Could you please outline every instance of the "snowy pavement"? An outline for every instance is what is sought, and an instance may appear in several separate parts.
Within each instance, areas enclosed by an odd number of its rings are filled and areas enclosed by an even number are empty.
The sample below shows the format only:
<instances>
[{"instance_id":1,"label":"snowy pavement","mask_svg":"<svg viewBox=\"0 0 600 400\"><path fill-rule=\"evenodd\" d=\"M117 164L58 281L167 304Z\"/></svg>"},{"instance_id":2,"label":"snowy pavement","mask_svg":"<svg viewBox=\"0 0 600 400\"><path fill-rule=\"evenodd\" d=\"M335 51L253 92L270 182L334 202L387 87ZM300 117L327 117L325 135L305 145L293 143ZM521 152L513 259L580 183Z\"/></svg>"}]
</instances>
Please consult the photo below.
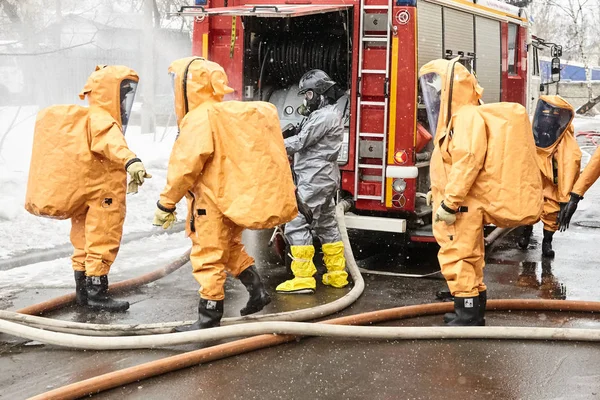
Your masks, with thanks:
<instances>
[{"instance_id":1,"label":"snowy pavement","mask_svg":"<svg viewBox=\"0 0 600 400\"><path fill-rule=\"evenodd\" d=\"M111 266L110 277L111 283L127 279L133 276L140 276L167 264L185 252L192 244L183 232L175 233L170 235L162 232L162 228L155 228L158 233L154 236L122 245L115 263ZM70 259L67 257L28 265L0 272L0 303L9 301L22 292L37 288L52 289L65 288L71 290L74 283Z\"/></svg>"}]
</instances>

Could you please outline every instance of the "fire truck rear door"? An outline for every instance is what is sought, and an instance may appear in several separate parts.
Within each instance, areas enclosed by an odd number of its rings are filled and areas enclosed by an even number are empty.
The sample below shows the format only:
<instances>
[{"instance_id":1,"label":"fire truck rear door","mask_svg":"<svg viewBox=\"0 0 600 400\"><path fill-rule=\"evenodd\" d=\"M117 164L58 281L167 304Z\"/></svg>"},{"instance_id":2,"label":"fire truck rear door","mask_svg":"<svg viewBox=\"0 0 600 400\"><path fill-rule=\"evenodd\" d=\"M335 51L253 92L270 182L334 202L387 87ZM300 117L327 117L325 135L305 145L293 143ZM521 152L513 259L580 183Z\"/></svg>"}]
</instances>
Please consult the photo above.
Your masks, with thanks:
<instances>
[{"instance_id":1,"label":"fire truck rear door","mask_svg":"<svg viewBox=\"0 0 600 400\"><path fill-rule=\"evenodd\" d=\"M341 11L349 9L352 5L314 5L310 4L294 5L283 4L273 5L264 5L248 5L233 7L225 7L211 8L195 7L191 9L187 9L181 10L178 14L184 16L220 16L261 17L274 18L295 17L311 15L330 12Z\"/></svg>"}]
</instances>

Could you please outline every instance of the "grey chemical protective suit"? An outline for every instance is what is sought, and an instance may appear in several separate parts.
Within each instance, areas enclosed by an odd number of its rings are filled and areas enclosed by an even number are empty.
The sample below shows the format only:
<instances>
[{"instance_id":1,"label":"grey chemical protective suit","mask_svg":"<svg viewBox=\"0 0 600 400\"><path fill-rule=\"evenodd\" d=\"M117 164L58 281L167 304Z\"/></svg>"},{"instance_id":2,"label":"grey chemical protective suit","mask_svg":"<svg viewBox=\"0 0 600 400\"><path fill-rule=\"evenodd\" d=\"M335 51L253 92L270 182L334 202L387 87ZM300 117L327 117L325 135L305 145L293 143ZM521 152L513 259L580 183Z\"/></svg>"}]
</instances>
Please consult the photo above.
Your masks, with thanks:
<instances>
[{"instance_id":1,"label":"grey chemical protective suit","mask_svg":"<svg viewBox=\"0 0 600 400\"><path fill-rule=\"evenodd\" d=\"M314 224L314 231L323 243L331 243L341 240L335 217L334 197L338 188L340 177L340 173L337 163L337 159L341 148L343 136L343 123L341 113L337 110L335 105L329 105L312 112L298 135L287 138L284 143L288 154L294 155L294 171L296 175L299 195L313 212ZM304 216L300 215L286 225L285 234L291 245L312 245L313 241L309 226Z\"/></svg>"},{"instance_id":2,"label":"grey chemical protective suit","mask_svg":"<svg viewBox=\"0 0 600 400\"><path fill-rule=\"evenodd\" d=\"M284 142L288 154L294 156L294 169L299 196L312 211L313 221L311 226L301 213L285 226L285 234L290 246L292 261L291 268L295 278L279 284L276 290L280 293L315 293L316 282L313 276L317 271L312 260L315 252L311 230L318 236L321 241L327 273L323 275L322 283L340 289L348 284L343 245L335 216L335 205L334 198L339 185L340 173L337 162L338 156L341 150L343 138L343 116L335 106L337 85L321 70L310 70L300 81L300 94L305 95L305 105L308 101L309 116L297 135L287 138Z\"/></svg>"}]
</instances>

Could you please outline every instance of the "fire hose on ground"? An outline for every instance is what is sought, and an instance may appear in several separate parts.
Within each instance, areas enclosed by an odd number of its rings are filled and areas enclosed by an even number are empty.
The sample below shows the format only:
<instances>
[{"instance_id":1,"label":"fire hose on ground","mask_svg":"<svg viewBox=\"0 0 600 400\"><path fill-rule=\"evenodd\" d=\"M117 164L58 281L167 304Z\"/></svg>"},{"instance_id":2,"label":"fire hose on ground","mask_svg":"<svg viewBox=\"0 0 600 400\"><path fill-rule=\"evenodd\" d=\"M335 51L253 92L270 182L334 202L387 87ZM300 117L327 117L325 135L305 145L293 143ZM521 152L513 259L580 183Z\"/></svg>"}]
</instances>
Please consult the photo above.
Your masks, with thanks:
<instances>
[{"instance_id":1,"label":"fire hose on ground","mask_svg":"<svg viewBox=\"0 0 600 400\"><path fill-rule=\"evenodd\" d=\"M0 316L6 323L0 325L0 331L51 344L81 348L107 349L135 348L154 347L193 343L215 340L221 331L224 338L252 335L268 332L272 333L305 335L308 326L281 325L281 329L287 329L287 331L280 331L275 329L276 324L259 325L255 324L247 328L234 327L230 329L203 331L181 338L176 339L156 338L154 342L151 337L138 341L133 338L126 338L117 345L112 336L146 335L153 334L158 335L172 332L175 326L192 323L193 321L174 322L153 324L114 325L81 323L43 318L4 311L0 311ZM354 288L343 297L333 302L312 308L272 314L256 315L223 319L222 326L241 322L284 321L305 321L330 315L347 307L358 298L364 289L364 283L353 256L343 218L344 212L348 207L347 203L341 202L336 211L345 245L349 270L355 282ZM115 285L118 290L131 285L146 283L165 275L187 260L189 252L165 268L135 279L122 282ZM92 347L100 344L95 341L91 348L85 346L86 341L77 339L75 335L41 335L35 328L85 336L110 336L108 347ZM25 309L20 311L39 312L44 308L38 306L29 310ZM29 325L29 329L20 330L18 323ZM445 306L440 312L451 311L451 304ZM41 303L48 308L54 307L54 302ZM375 335L390 335L389 331L385 334L380 328ZM391 335L404 335L407 332L396 332ZM315 335L331 335L334 333L319 333ZM419 333L417 337L429 337ZM62 298L73 298L72 294ZM448 333L439 331L442 336Z\"/></svg>"},{"instance_id":2,"label":"fire hose on ground","mask_svg":"<svg viewBox=\"0 0 600 400\"><path fill-rule=\"evenodd\" d=\"M493 339L516 340L563 340L600 342L600 329L517 327L434 327L408 327L331 325L330 321L324 323L286 322L279 321L242 324L171 334L119 337L92 337L48 331L11 322L0 320L0 329L5 333L38 341L48 344L88 350L121 350L155 348L209 342L227 339L265 334L328 337L379 340L420 340L443 339ZM402 314L405 308L415 307L417 315L423 314L419 307L428 308L426 314L439 313L441 309L451 312L453 304L438 304L414 306L383 310L382 313L390 315L389 319ZM569 301L571 309L600 311L600 303ZM508 309L512 310L519 305L520 300L490 300L490 308L505 309L508 301ZM561 304L549 304L550 310L563 310L565 301L553 300ZM377 312L358 315L378 314Z\"/></svg>"},{"instance_id":3,"label":"fire hose on ground","mask_svg":"<svg viewBox=\"0 0 600 400\"><path fill-rule=\"evenodd\" d=\"M109 289L111 294L128 291L140 286L153 282L179 269L189 261L191 249L190 249L167 265L156 270L138 277L129 279L116 283L110 284ZM75 301L75 292L61 296L30 306L20 309L15 313L11 313L7 311L1 311L4 313L17 314L26 314L22 316L33 315L40 315L44 313L62 308L69 305Z\"/></svg>"},{"instance_id":4,"label":"fire hose on ground","mask_svg":"<svg viewBox=\"0 0 600 400\"><path fill-rule=\"evenodd\" d=\"M600 331L593 329L500 327L371 327L346 325L369 325L399 319L438 314L451 311L452 303L434 303L380 310L314 323L266 322L229 326L197 331L165 335L161 334L144 337L86 337L77 335L45 331L7 321L0 320L0 330L7 333L64 346L95 349L142 348L211 341L256 334L260 335L169 357L102 375L59 388L37 396L33 399L61 398L66 399L77 398L180 369L296 340L303 336L347 337L377 339L495 339L600 341ZM600 313L600 302L548 300L488 300L487 310L569 311ZM351 271L357 270L342 217L340 227L346 248L349 267L355 281L355 287L364 288L364 280L355 278ZM343 205L339 205L337 217L343 216ZM251 320L246 317L235 320ZM36 319L40 317L21 316ZM158 329L145 333L155 333ZM341 299L349 297L351 292ZM87 327L91 324L79 324ZM274 317L268 315L259 317Z\"/></svg>"},{"instance_id":5,"label":"fire hose on ground","mask_svg":"<svg viewBox=\"0 0 600 400\"><path fill-rule=\"evenodd\" d=\"M298 336L265 334L168 357L101 375L58 388L31 398L35 400L48 399L75 399L143 380L152 377L209 362L297 340ZM414 328L394 328L398 334L396 338L414 339L467 338L476 338L554 340L600 340L600 331L591 329L479 327L421 328L415 336ZM313 335L323 325L331 325L342 330L343 337L348 337L347 329L362 328L372 331L373 327L336 326L337 325L367 325L399 319L436 314L451 311L452 305L448 303L435 303L381 310L338 318L314 324L306 324ZM516 310L600 312L600 302L567 301L555 300L489 300L487 310ZM173 337L194 334L198 335L200 331L166 335ZM213 330L226 329L230 327L221 327ZM86 338L93 340L98 338Z\"/></svg>"}]
</instances>

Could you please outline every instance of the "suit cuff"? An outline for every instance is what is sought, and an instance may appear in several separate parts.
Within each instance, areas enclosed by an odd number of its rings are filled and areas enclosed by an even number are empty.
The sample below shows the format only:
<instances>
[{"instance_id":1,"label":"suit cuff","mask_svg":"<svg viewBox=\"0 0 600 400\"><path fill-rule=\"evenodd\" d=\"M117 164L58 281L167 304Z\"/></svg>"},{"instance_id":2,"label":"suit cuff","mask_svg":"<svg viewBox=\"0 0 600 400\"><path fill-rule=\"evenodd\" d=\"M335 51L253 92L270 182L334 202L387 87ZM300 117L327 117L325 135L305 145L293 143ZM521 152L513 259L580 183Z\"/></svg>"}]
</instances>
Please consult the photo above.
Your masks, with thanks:
<instances>
[{"instance_id":1,"label":"suit cuff","mask_svg":"<svg viewBox=\"0 0 600 400\"><path fill-rule=\"evenodd\" d=\"M156 204L158 209L159 209L164 212L171 213L172 213L176 211L176 207L173 207L171 208L163 206L160 202L160 199Z\"/></svg>"},{"instance_id":2,"label":"suit cuff","mask_svg":"<svg viewBox=\"0 0 600 400\"><path fill-rule=\"evenodd\" d=\"M125 169L126 171L129 167L131 165L136 162L141 162L141 160L139 158L135 157L131 159L125 164Z\"/></svg>"},{"instance_id":3,"label":"suit cuff","mask_svg":"<svg viewBox=\"0 0 600 400\"><path fill-rule=\"evenodd\" d=\"M579 201L583 199L583 196L580 195L574 192L572 192L570 193L571 197L572 197L578 200Z\"/></svg>"},{"instance_id":4,"label":"suit cuff","mask_svg":"<svg viewBox=\"0 0 600 400\"><path fill-rule=\"evenodd\" d=\"M453 209L445 205L443 201L442 200L441 206L445 211L451 214L456 214L457 212L457 210L453 210Z\"/></svg>"}]
</instances>

